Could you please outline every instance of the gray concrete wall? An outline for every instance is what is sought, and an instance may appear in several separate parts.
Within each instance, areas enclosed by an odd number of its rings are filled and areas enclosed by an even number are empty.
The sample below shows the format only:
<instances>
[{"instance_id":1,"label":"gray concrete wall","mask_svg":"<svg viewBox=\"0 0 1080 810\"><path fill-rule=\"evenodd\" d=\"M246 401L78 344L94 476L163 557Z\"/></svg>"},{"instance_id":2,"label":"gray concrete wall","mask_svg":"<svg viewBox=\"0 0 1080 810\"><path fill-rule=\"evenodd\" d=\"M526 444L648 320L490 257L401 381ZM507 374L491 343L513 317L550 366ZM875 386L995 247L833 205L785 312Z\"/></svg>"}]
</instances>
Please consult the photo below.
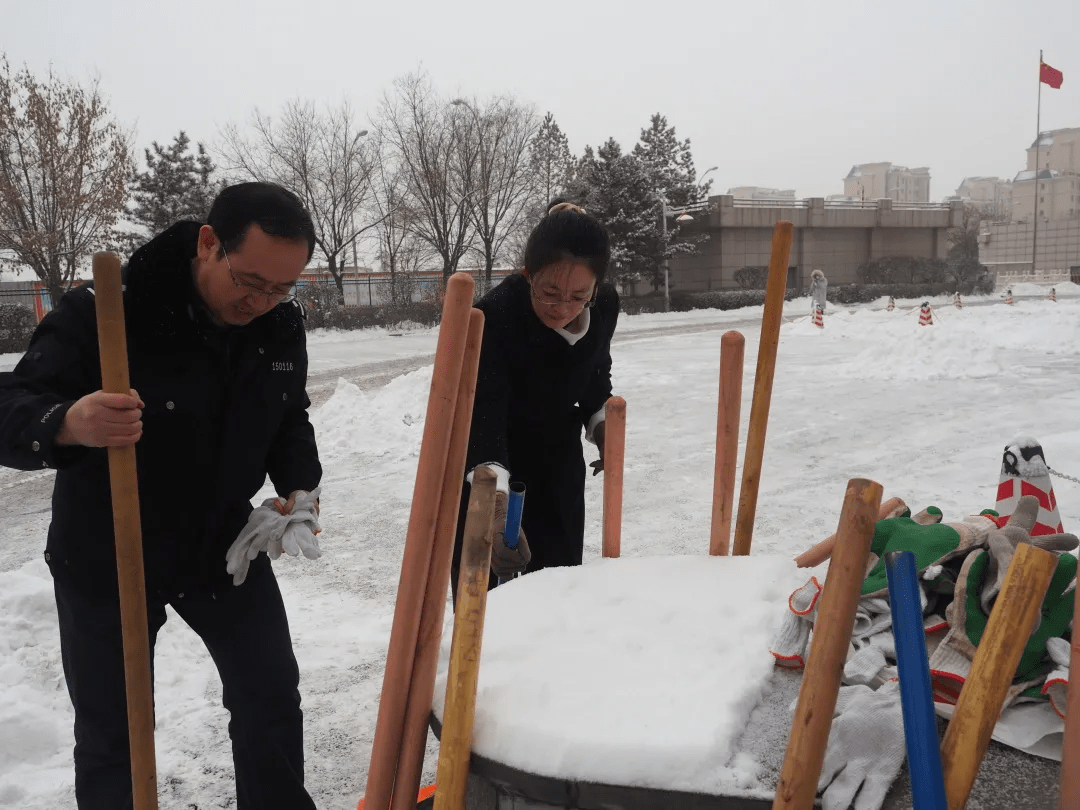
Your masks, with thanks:
<instances>
[{"instance_id":1,"label":"gray concrete wall","mask_svg":"<svg viewBox=\"0 0 1080 810\"><path fill-rule=\"evenodd\" d=\"M833 284L857 282L856 270L864 261L888 257L945 258L948 248L948 230L961 224L963 204L956 202L945 205L924 204L904 205L885 198L872 203L829 205L820 197L791 203L780 201L737 202L728 194L709 199L708 211L693 212L694 221L682 224L681 235L687 238L707 234L709 239L700 245L697 255L675 255L669 265L672 291L693 291L739 289L734 275L742 268L768 266L773 230L777 221L791 221L795 229L789 263L800 290L808 284L811 270L820 268Z\"/></svg>"},{"instance_id":2,"label":"gray concrete wall","mask_svg":"<svg viewBox=\"0 0 1080 810\"><path fill-rule=\"evenodd\" d=\"M1045 221L1039 223L1037 236L1036 269L1032 273L1033 224L1027 223L991 223L980 237L980 261L998 274L999 283L1026 277L1030 280L1054 282L1068 279L1070 267L1080 267L1080 216L1069 220Z\"/></svg>"}]
</instances>

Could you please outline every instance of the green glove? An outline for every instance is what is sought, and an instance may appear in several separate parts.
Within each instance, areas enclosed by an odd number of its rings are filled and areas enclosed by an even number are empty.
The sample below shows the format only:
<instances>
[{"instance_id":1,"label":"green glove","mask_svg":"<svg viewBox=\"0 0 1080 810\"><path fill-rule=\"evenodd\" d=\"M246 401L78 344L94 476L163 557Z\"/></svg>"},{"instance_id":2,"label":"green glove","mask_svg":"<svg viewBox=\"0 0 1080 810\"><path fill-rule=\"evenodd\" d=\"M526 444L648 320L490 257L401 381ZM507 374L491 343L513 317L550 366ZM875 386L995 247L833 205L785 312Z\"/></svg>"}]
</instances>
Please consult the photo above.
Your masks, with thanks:
<instances>
[{"instance_id":1,"label":"green glove","mask_svg":"<svg viewBox=\"0 0 1080 810\"><path fill-rule=\"evenodd\" d=\"M983 606L982 594L990 578L991 551L977 549L970 552L964 562L957 579L954 599L947 612L950 631L929 658L935 700L954 704L969 673L976 649L986 628L989 617ZM1062 636L1068 631L1073 612L1074 591L1067 592L1076 576L1077 558L1067 553L1059 554L1057 567L1042 605L1040 622L1025 646L1006 701L1006 706L1031 687L1042 683L1053 665L1045 661L1048 639ZM992 544L999 545L1003 542L1001 537L995 537Z\"/></svg>"},{"instance_id":2,"label":"green glove","mask_svg":"<svg viewBox=\"0 0 1080 810\"><path fill-rule=\"evenodd\" d=\"M1075 591L1064 592L1077 575L1077 558L1070 554L1064 553L1059 556L1058 564L1043 602L1040 621L1024 649L1015 678L1022 681L1037 680L1040 672L1044 677L1049 669L1041 663L1047 651L1047 639L1067 634L1073 614ZM965 632L972 643L977 646L985 630L989 617L983 610L979 586L985 581L990 565L990 553L979 551L970 566L964 604Z\"/></svg>"},{"instance_id":3,"label":"green glove","mask_svg":"<svg viewBox=\"0 0 1080 810\"><path fill-rule=\"evenodd\" d=\"M863 596L888 596L888 584L884 560L885 554L894 551L910 551L915 554L917 572L922 573L932 566L941 565L957 557L962 557L971 549L985 546L988 533L997 526L987 517L982 515L970 516L960 523L939 523L942 513L935 507L929 507L913 518L906 515L877 522L870 550L878 559L865 577L861 592Z\"/></svg>"}]
</instances>

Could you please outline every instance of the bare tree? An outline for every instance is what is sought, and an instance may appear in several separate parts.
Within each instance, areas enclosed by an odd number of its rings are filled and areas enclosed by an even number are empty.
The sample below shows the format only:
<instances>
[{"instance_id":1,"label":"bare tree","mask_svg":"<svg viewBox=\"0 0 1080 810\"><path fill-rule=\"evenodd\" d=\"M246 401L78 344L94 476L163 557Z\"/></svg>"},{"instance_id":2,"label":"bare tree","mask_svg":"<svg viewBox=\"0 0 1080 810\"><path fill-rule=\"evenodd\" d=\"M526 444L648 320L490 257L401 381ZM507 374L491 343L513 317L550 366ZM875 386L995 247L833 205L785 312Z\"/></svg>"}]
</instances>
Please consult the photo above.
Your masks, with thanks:
<instances>
[{"instance_id":1,"label":"bare tree","mask_svg":"<svg viewBox=\"0 0 1080 810\"><path fill-rule=\"evenodd\" d=\"M483 262L485 282L490 285L493 265L501 258L510 236L521 224L531 203L535 187L535 177L530 164L530 146L539 126L533 108L520 105L510 97L493 98L481 111L475 101L455 99L452 104L468 111L468 137L476 142L478 162L473 173L475 179L470 208Z\"/></svg>"},{"instance_id":2,"label":"bare tree","mask_svg":"<svg viewBox=\"0 0 1080 810\"><path fill-rule=\"evenodd\" d=\"M95 250L104 247L127 199L126 181L134 169L130 139L113 118L94 81L88 88L61 80L51 72L40 82L27 68L13 75L6 58L0 55L0 251L9 255L8 261L31 267L46 287L54 303L70 288L80 264Z\"/></svg>"},{"instance_id":3,"label":"bare tree","mask_svg":"<svg viewBox=\"0 0 1080 810\"><path fill-rule=\"evenodd\" d=\"M275 182L291 190L299 196L312 216L317 244L344 302L342 275L348 249L364 232L378 224L362 215L370 193L375 150L364 141L368 132L360 126L347 102L320 114L310 102L294 100L286 104L279 122L255 109L250 120L254 135L250 141L231 123L223 133L222 155L231 170L259 181Z\"/></svg>"},{"instance_id":4,"label":"bare tree","mask_svg":"<svg viewBox=\"0 0 1080 810\"><path fill-rule=\"evenodd\" d=\"M417 216L412 204L407 170L400 165L388 151L386 143L380 139L378 143L378 154L373 175L372 211L379 225L373 231L377 252L383 271L390 273L391 293L393 303L398 303L398 292L407 288L400 282L399 275L418 268L422 262L430 256L430 247L418 237L411 226Z\"/></svg>"},{"instance_id":5,"label":"bare tree","mask_svg":"<svg viewBox=\"0 0 1080 810\"><path fill-rule=\"evenodd\" d=\"M444 280L454 273L460 260L470 248L474 235L469 197L475 192L474 177L478 148L475 140L468 137L460 115L455 115L436 95L426 74L411 74L395 81L393 92L385 95L380 105L378 127L382 137L407 175L413 215L409 229L427 243L441 259Z\"/></svg>"}]
</instances>

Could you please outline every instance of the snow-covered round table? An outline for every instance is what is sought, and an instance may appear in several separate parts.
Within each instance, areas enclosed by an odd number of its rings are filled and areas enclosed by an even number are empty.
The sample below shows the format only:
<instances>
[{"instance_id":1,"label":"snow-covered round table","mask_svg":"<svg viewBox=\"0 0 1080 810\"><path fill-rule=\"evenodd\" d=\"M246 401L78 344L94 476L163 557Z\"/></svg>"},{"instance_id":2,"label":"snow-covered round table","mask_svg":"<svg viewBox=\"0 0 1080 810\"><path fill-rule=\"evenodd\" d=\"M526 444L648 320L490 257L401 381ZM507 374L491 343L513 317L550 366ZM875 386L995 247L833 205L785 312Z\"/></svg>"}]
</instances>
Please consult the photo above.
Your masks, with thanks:
<instances>
[{"instance_id":1,"label":"snow-covered round table","mask_svg":"<svg viewBox=\"0 0 1080 810\"><path fill-rule=\"evenodd\" d=\"M769 809L785 750L801 674L775 668L767 646L786 608L787 596L807 578L788 558L761 555L746 557L652 557L597 560L580 567L545 570L515 580L489 593L479 675L468 807L472 810L537 810L556 807L589 810L656 810L674 808L721 810ZM1056 809L1060 765L992 743L968 807ZM440 731L451 631L446 627L432 720L436 735ZM886 808L911 807L906 773L901 773L886 802Z\"/></svg>"}]
</instances>

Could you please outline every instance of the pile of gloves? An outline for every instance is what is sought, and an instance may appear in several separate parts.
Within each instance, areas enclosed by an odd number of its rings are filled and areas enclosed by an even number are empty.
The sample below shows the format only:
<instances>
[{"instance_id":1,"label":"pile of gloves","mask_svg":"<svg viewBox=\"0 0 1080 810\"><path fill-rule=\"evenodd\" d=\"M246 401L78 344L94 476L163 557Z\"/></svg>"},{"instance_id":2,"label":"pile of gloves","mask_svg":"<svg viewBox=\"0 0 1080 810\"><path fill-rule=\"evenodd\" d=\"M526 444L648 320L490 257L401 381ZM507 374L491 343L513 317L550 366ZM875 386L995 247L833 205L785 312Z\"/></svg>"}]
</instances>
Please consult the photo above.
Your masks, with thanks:
<instances>
[{"instance_id":1,"label":"pile of gloves","mask_svg":"<svg viewBox=\"0 0 1080 810\"><path fill-rule=\"evenodd\" d=\"M1074 535L1062 533L1031 535L1039 513L1039 499L1024 495L1007 521L989 510L956 523L944 523L939 509L932 506L911 517L910 511L877 522L844 674L820 783L825 810L840 810L854 803L855 810L877 810L904 762L905 746L884 556L891 551L913 551L921 578L924 622L935 701L954 704L968 675L974 655L1018 543L1029 543L1058 554L1058 565L1043 604L1040 622L1026 645L1004 707L1023 701L1048 701L1064 717L1077 560L1071 553L1080 543ZM822 587L814 577L791 595L785 621L770 647L779 666L803 667Z\"/></svg>"},{"instance_id":2,"label":"pile of gloves","mask_svg":"<svg viewBox=\"0 0 1080 810\"><path fill-rule=\"evenodd\" d=\"M318 522L320 486L309 492L297 492L291 510L282 498L267 499L250 513L248 522L226 553L227 570L233 577L234 586L245 582L250 563L260 552L264 552L272 559L276 560L284 553L295 557L301 554L308 559L317 559L322 555L316 536L321 530Z\"/></svg>"}]
</instances>

